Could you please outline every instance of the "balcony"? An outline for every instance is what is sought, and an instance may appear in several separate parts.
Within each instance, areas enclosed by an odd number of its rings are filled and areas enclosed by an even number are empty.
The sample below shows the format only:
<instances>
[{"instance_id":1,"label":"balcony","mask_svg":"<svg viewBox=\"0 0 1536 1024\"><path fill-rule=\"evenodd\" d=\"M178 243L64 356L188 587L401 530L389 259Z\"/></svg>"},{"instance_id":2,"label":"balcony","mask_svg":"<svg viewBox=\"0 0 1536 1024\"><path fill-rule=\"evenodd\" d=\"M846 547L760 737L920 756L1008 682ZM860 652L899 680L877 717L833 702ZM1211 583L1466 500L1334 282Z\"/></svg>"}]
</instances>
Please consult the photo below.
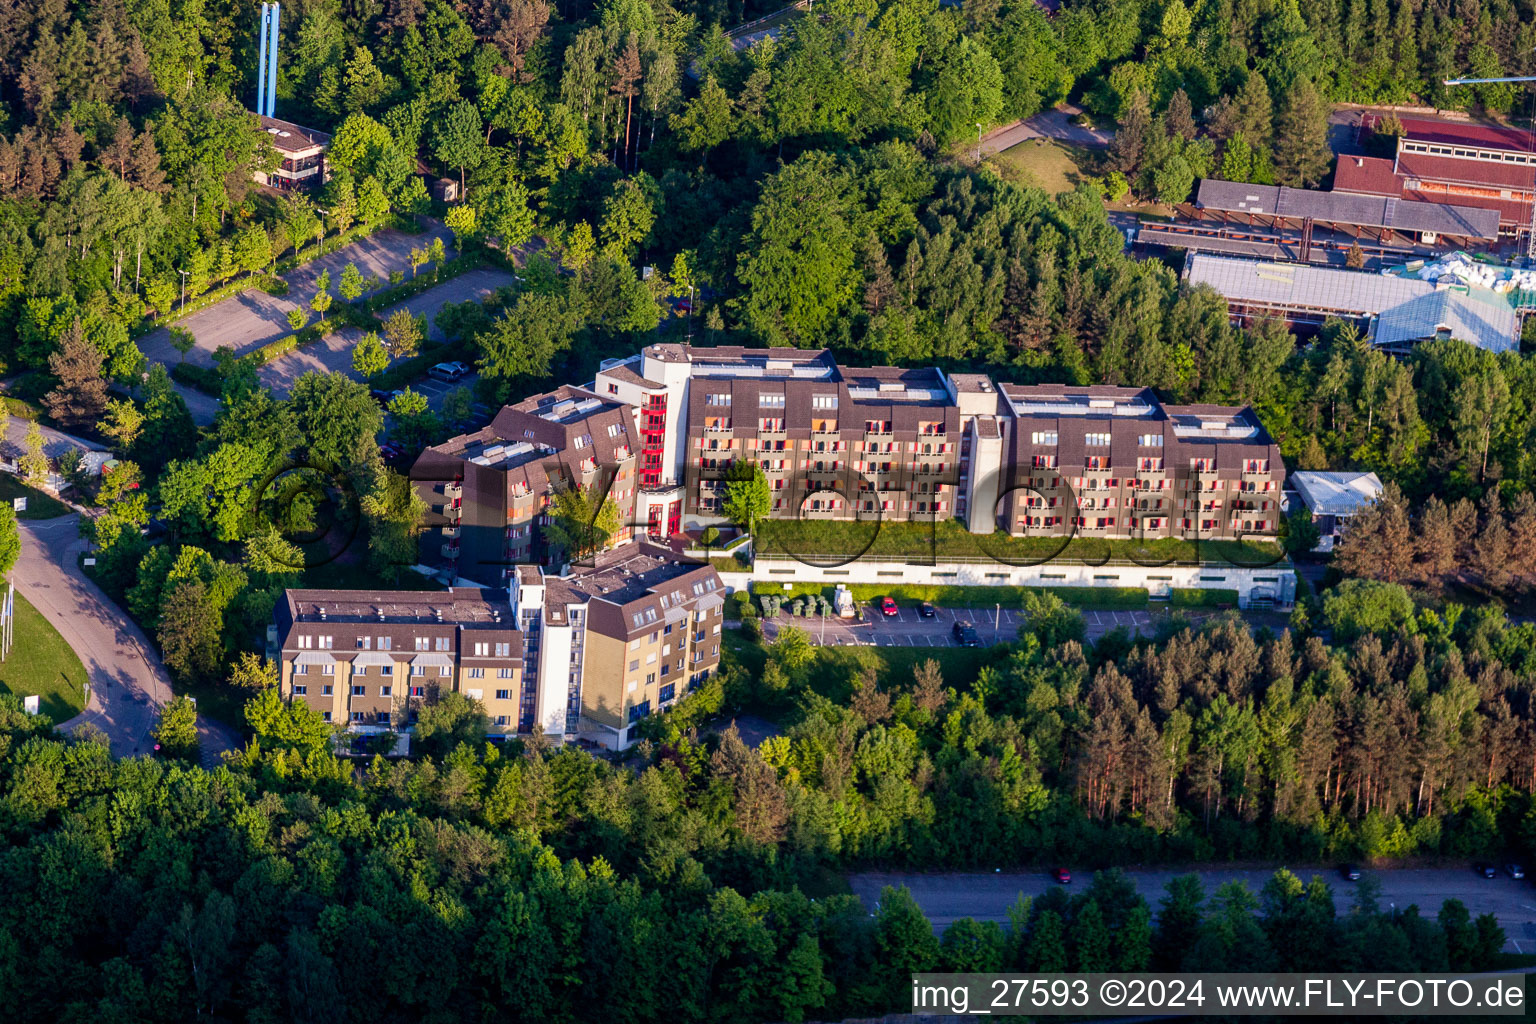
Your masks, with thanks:
<instances>
[{"instance_id":1,"label":"balcony","mask_svg":"<svg viewBox=\"0 0 1536 1024\"><path fill-rule=\"evenodd\" d=\"M446 498L455 501L462 499L462 485L457 482L451 482L444 485L444 494Z\"/></svg>"},{"instance_id":2,"label":"balcony","mask_svg":"<svg viewBox=\"0 0 1536 1024\"><path fill-rule=\"evenodd\" d=\"M459 556L459 545L456 538L449 543L442 544L441 551L442 557L455 562Z\"/></svg>"},{"instance_id":3,"label":"balcony","mask_svg":"<svg viewBox=\"0 0 1536 1024\"><path fill-rule=\"evenodd\" d=\"M452 522L457 523L462 519L462 513L463 511L461 502L456 501L444 507L443 513L446 518Z\"/></svg>"},{"instance_id":4,"label":"balcony","mask_svg":"<svg viewBox=\"0 0 1536 1024\"><path fill-rule=\"evenodd\" d=\"M456 526L443 527L442 535L445 540L457 540L460 535L460 528Z\"/></svg>"}]
</instances>

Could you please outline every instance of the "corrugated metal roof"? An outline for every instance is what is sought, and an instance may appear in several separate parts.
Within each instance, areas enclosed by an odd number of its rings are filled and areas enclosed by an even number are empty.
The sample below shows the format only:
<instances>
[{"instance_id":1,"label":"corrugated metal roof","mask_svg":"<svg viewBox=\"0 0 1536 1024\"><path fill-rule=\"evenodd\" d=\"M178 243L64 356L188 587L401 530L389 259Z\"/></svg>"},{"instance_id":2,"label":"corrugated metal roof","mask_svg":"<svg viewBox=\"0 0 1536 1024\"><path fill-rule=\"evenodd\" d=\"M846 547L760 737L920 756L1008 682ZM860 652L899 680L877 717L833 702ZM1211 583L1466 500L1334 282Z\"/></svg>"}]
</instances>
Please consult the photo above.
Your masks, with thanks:
<instances>
[{"instance_id":1,"label":"corrugated metal roof","mask_svg":"<svg viewBox=\"0 0 1536 1024\"><path fill-rule=\"evenodd\" d=\"M1199 186L1196 204L1205 209L1300 219L1308 218L1328 223L1384 228L1402 231L1430 232L1491 240L1497 239L1498 215L1489 210L1338 192L1328 192L1203 179Z\"/></svg>"},{"instance_id":2,"label":"corrugated metal roof","mask_svg":"<svg viewBox=\"0 0 1536 1024\"><path fill-rule=\"evenodd\" d=\"M1494 353L1512 350L1518 346L1518 317L1513 308L1500 299L1484 296L1476 289L1466 292L1455 289L1444 289L1418 298L1383 312L1376 326L1373 339L1377 345L1394 346L1434 337L1443 332L1449 337L1469 342Z\"/></svg>"},{"instance_id":3,"label":"corrugated metal roof","mask_svg":"<svg viewBox=\"0 0 1536 1024\"><path fill-rule=\"evenodd\" d=\"M1518 345L1518 318L1513 308L1499 296L1477 289L1438 288L1429 282L1416 279L1302 265L1265 262L1191 253L1186 263L1185 278L1192 284L1207 284L1234 302L1319 311L1354 317L1379 317L1373 336L1374 343L1385 346L1431 338L1444 331L1455 338L1498 353Z\"/></svg>"},{"instance_id":4,"label":"corrugated metal roof","mask_svg":"<svg viewBox=\"0 0 1536 1024\"><path fill-rule=\"evenodd\" d=\"M1232 300L1333 311L1343 315L1372 316L1434 291L1434 285L1419 280L1389 277L1357 271L1215 256L1192 252L1186 264L1186 279L1192 284L1208 284Z\"/></svg>"}]
</instances>

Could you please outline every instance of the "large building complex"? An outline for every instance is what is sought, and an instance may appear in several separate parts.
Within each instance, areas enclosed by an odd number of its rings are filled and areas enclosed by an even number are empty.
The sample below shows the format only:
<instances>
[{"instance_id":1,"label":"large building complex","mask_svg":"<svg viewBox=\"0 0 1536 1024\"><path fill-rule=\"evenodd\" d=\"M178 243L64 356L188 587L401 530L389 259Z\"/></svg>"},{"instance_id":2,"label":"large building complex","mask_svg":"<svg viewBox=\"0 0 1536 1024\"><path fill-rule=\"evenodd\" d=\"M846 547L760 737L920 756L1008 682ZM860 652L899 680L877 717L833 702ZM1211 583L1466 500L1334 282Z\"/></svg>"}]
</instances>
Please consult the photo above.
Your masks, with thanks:
<instances>
[{"instance_id":1,"label":"large building complex","mask_svg":"<svg viewBox=\"0 0 1536 1024\"><path fill-rule=\"evenodd\" d=\"M1056 536L1081 531L1095 537L1274 535L1279 521L1268 498L1259 497L1238 516L1202 516L1178 487L1211 473L1275 482L1284 476L1278 452L1250 409L1164 406L1147 390L999 387L985 375L884 367L840 367L827 351L657 344L604 367L586 387L567 387L504 408L489 427L425 451L411 472L417 488L432 508L423 555L484 586L507 585L519 563L547 561L538 533L555 489L576 485L608 490L625 522L613 545L641 536L660 542L721 519L728 467L743 460L757 463L768 478L772 518L923 523L955 518L972 531ZM1026 513L1030 499L1018 493L1048 465L1059 469L1041 501L1066 503L1055 513ZM1132 451L1144 442L1157 450Z\"/></svg>"},{"instance_id":2,"label":"large building complex","mask_svg":"<svg viewBox=\"0 0 1536 1024\"><path fill-rule=\"evenodd\" d=\"M1284 471L1279 449L1251 410L1209 405L1175 406L1160 403L1150 390L1107 386L1087 387L1002 385L1002 393L1011 413L1007 487L1002 504L1011 533L1060 536L1231 539L1272 536L1277 532Z\"/></svg>"},{"instance_id":3,"label":"large building complex","mask_svg":"<svg viewBox=\"0 0 1536 1024\"><path fill-rule=\"evenodd\" d=\"M516 729L523 697L523 644L504 596L490 590L457 588L442 592L404 591L290 590L276 608L278 662L282 694L307 704L330 721L361 732L393 730L409 726L422 703L457 690L484 702L493 728L504 733Z\"/></svg>"},{"instance_id":4,"label":"large building complex","mask_svg":"<svg viewBox=\"0 0 1536 1024\"><path fill-rule=\"evenodd\" d=\"M281 692L359 734L409 729L421 706L455 690L483 703L494 735L528 734L536 725L555 740L584 739L613 749L633 742L633 725L653 711L665 708L713 673L719 664L724 586L709 565L677 560L668 549L629 544L561 577L531 565L520 566L510 591L455 587L444 592L290 590L278 607L276 635Z\"/></svg>"}]
</instances>

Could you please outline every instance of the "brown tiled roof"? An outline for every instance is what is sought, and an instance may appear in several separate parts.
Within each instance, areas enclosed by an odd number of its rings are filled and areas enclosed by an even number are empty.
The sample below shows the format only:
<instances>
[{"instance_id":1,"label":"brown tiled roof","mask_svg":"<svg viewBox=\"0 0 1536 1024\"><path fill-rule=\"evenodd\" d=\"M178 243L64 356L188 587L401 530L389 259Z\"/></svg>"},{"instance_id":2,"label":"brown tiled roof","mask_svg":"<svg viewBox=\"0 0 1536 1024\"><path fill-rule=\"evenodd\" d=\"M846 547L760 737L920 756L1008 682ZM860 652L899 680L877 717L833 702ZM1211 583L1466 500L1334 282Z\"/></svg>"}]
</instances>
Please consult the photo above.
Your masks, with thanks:
<instances>
[{"instance_id":1,"label":"brown tiled roof","mask_svg":"<svg viewBox=\"0 0 1536 1024\"><path fill-rule=\"evenodd\" d=\"M1393 160L1384 158L1343 156L1337 162L1332 187L1333 191L1393 197L1403 195L1403 179L1395 172Z\"/></svg>"},{"instance_id":2,"label":"brown tiled roof","mask_svg":"<svg viewBox=\"0 0 1536 1024\"><path fill-rule=\"evenodd\" d=\"M645 378L626 365L621 364L599 371L600 375L647 388L660 389L665 385Z\"/></svg>"},{"instance_id":3,"label":"brown tiled roof","mask_svg":"<svg viewBox=\"0 0 1536 1024\"><path fill-rule=\"evenodd\" d=\"M678 609L689 609L712 595L723 598L725 590L715 570L707 564L681 560L665 547L642 542L599 555L592 567L577 569L567 577L544 576L546 591L546 615L551 622L562 622L565 605L588 604L588 626L603 634L624 639L662 627ZM694 593L695 584L701 585L701 593Z\"/></svg>"},{"instance_id":4,"label":"brown tiled roof","mask_svg":"<svg viewBox=\"0 0 1536 1024\"><path fill-rule=\"evenodd\" d=\"M1434 156L1417 153L1401 153L1397 165L1398 174L1405 179L1456 182L1495 188L1519 188L1530 189L1536 177L1536 168L1525 166L1451 157ZM1458 203L1461 197L1454 197Z\"/></svg>"},{"instance_id":5,"label":"brown tiled roof","mask_svg":"<svg viewBox=\"0 0 1536 1024\"><path fill-rule=\"evenodd\" d=\"M1409 139L1435 144L1458 145L1489 149L1499 149L1532 152L1533 148L1530 134L1522 129L1498 125L1409 117L1399 119ZM1362 120L1366 127L1373 130L1382 115L1366 114Z\"/></svg>"}]
</instances>

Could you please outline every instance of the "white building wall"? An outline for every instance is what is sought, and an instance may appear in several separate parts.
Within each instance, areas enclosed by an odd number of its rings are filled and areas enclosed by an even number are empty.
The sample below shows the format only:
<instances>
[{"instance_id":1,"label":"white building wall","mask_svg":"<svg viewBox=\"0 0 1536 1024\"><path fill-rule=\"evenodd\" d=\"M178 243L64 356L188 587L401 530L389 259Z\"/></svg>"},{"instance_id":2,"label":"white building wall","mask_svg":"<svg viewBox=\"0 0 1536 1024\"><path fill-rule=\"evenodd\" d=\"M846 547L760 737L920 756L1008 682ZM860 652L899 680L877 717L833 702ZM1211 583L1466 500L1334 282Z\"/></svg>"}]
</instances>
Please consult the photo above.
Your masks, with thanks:
<instances>
[{"instance_id":1,"label":"white building wall","mask_svg":"<svg viewBox=\"0 0 1536 1024\"><path fill-rule=\"evenodd\" d=\"M542 631L539 662L539 675L535 719L542 727L546 735L553 737L564 737L566 730L573 629L568 625L551 625L546 618Z\"/></svg>"},{"instance_id":2,"label":"white building wall","mask_svg":"<svg viewBox=\"0 0 1536 1024\"><path fill-rule=\"evenodd\" d=\"M1034 567L1018 567L997 563L937 563L933 565L913 565L902 562L859 561L830 569L794 561L759 557L750 576L757 592L770 592L774 584L812 582L835 584L1066 587L1141 587L1155 597L1167 596L1172 589L1236 589L1240 607L1246 607L1254 597L1268 598L1281 606L1294 604L1295 576L1288 562L1260 569L1225 565L1148 567L1131 564L1095 566L1054 562Z\"/></svg>"}]
</instances>

